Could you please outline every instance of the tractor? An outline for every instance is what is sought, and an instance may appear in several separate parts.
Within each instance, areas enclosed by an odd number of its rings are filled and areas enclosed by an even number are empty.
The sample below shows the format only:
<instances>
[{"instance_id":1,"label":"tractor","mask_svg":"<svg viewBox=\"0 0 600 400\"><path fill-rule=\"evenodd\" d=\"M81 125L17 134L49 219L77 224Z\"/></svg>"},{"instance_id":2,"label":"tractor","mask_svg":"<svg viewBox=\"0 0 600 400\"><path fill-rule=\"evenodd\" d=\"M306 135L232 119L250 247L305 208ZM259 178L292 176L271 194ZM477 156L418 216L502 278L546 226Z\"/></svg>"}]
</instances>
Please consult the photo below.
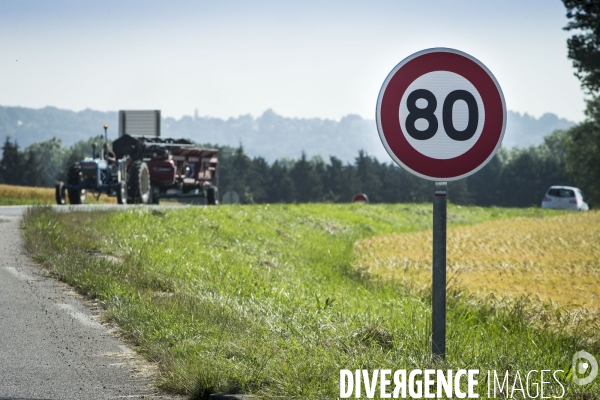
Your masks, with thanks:
<instances>
[{"instance_id":1,"label":"tractor","mask_svg":"<svg viewBox=\"0 0 600 400\"><path fill-rule=\"evenodd\" d=\"M218 204L217 173L217 149L199 148L185 139L163 139L158 137L133 136L124 134L113 142L113 151L118 159L130 159L134 163L145 163L149 170L151 193L151 203L158 204L161 198L173 199L179 202L214 205Z\"/></svg>"},{"instance_id":2,"label":"tractor","mask_svg":"<svg viewBox=\"0 0 600 400\"><path fill-rule=\"evenodd\" d=\"M119 204L158 204L160 198L173 199L178 202L214 205L218 204L217 149L198 148L185 139L160 138L160 110L152 111L119 111L120 136L112 144L112 151L108 151L107 125L104 125L105 135L105 142L98 156L96 154L96 144L93 145L93 157L85 159L70 166L68 173L67 183L58 182L56 186L56 200L58 204L65 204L68 196L69 204L84 204L88 193L92 193L97 200L101 194L116 196ZM134 134L126 134L127 129Z\"/></svg>"},{"instance_id":3,"label":"tractor","mask_svg":"<svg viewBox=\"0 0 600 400\"><path fill-rule=\"evenodd\" d=\"M62 205L66 204L67 197L71 205L84 204L89 192L98 199L102 193L111 196L116 196L119 204L134 203L146 204L150 202L152 193L150 183L150 174L147 164L142 160L133 160L129 157L116 157L108 148L107 132L108 126L104 124L105 141L99 154L96 154L96 143L92 145L93 154L92 159L88 157L81 161L73 164L68 168L67 182L57 182L55 189L56 204Z\"/></svg>"}]
</instances>

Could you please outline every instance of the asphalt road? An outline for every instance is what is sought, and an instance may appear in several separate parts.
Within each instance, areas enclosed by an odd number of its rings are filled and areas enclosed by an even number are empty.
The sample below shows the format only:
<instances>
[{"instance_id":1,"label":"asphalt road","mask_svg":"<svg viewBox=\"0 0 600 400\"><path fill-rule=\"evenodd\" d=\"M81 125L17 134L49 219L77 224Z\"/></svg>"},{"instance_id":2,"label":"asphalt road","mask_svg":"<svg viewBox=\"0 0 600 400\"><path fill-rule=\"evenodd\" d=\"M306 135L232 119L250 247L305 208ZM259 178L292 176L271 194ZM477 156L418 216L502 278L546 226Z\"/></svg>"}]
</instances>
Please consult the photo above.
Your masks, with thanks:
<instances>
[{"instance_id":1,"label":"asphalt road","mask_svg":"<svg viewBox=\"0 0 600 400\"><path fill-rule=\"evenodd\" d=\"M77 399L170 399L177 398L162 395L153 388L153 369L116 337L106 325L98 322L99 309L91 302L85 300L70 290L68 286L51 278L26 255L23 248L19 225L20 217L25 207L0 207L0 400L9 399L31 400L44 399L58 400ZM79 210L124 208L127 206L78 206Z\"/></svg>"}]
</instances>

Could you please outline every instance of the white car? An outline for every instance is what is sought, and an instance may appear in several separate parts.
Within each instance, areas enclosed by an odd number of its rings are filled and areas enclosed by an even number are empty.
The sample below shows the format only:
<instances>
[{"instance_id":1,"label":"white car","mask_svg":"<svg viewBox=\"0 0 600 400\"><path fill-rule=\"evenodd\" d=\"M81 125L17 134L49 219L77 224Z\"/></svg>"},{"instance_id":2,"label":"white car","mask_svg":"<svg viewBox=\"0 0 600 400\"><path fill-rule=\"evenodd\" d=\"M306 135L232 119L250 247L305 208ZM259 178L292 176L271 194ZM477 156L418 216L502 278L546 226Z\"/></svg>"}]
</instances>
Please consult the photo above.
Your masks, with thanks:
<instances>
[{"instance_id":1,"label":"white car","mask_svg":"<svg viewBox=\"0 0 600 400\"><path fill-rule=\"evenodd\" d=\"M542 201L541 205L543 209L566 209L580 211L589 211L589 206L584 200L580 189L568 186L551 186L546 193Z\"/></svg>"}]
</instances>

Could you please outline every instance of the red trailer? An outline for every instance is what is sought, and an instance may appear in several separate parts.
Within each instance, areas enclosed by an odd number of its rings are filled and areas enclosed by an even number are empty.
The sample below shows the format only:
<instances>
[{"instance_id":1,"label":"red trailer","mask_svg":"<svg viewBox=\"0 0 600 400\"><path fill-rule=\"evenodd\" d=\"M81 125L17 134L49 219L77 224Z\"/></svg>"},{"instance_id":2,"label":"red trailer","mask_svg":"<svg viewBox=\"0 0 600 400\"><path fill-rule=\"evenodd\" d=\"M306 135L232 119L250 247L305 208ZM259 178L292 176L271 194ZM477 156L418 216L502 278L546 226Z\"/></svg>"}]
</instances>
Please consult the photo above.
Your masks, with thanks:
<instances>
[{"instance_id":1,"label":"red trailer","mask_svg":"<svg viewBox=\"0 0 600 400\"><path fill-rule=\"evenodd\" d=\"M158 204L159 199L171 198L181 202L192 203L218 204L218 149L198 148L186 140L162 139L158 137L135 137L124 134L113 142L113 150L117 159L128 157L135 161L143 161L147 166L150 177L152 203Z\"/></svg>"}]
</instances>

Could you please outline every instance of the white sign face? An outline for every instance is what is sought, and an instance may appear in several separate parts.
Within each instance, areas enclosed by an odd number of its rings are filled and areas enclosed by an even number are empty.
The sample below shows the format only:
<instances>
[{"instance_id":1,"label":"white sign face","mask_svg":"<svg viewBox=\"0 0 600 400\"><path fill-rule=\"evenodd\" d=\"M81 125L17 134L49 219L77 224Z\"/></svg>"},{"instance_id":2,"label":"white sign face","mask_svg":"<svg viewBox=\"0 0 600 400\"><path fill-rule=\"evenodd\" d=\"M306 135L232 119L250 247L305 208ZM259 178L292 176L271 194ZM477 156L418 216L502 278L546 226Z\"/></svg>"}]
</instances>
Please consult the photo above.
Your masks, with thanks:
<instances>
[{"instance_id":1,"label":"white sign face","mask_svg":"<svg viewBox=\"0 0 600 400\"><path fill-rule=\"evenodd\" d=\"M478 60L467 54L454 49L436 48L421 51L408 57L397 65L387 77L381 89L377 104L376 120L380 137L385 148L395 162L412 173L426 179L438 181L451 181L466 177L483 167L494 155L501 143L506 125L506 107L501 89L491 72Z\"/></svg>"},{"instance_id":2,"label":"white sign face","mask_svg":"<svg viewBox=\"0 0 600 400\"><path fill-rule=\"evenodd\" d=\"M437 159L447 159L454 158L463 154L473 147L479 138L483 129L485 118L485 109L480 95L476 88L465 78L455 73L446 71L434 71L421 76L409 85L401 100L398 117L406 140L419 152L426 156ZM424 132L432 125L437 125L437 129L429 140L419 140L409 134L412 128L407 129L407 119L410 124L414 123L414 129L420 132ZM469 129L473 132L469 139L460 141L452 139L447 133L445 128L449 121L452 125L447 127L463 133ZM449 94L458 91L467 91L475 101L476 110L463 99L448 99ZM469 127L469 119L475 113L477 114L476 125ZM431 97L427 92L433 93L434 104L429 104L426 98ZM411 117L409 106L420 118ZM444 118L444 112L450 113L450 118ZM409 97L414 100L407 104ZM452 104L445 103L452 100Z\"/></svg>"}]
</instances>

